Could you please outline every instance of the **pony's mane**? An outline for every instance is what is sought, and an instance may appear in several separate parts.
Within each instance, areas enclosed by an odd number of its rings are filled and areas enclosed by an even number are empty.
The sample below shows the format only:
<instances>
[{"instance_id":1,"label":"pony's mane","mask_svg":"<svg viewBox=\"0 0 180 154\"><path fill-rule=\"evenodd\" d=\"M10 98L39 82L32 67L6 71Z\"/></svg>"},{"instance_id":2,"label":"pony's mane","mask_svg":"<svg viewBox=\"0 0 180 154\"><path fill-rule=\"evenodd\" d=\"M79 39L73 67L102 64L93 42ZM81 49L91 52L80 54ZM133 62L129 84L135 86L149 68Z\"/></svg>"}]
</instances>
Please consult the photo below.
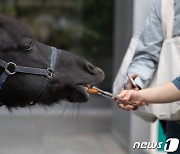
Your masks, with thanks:
<instances>
[{"instance_id":1,"label":"pony's mane","mask_svg":"<svg viewBox=\"0 0 180 154\"><path fill-rule=\"evenodd\" d=\"M1 27L5 29L10 33L8 34L12 34L14 36L29 36L30 34L29 29L28 31L27 25L26 25L20 21L16 20L15 18L9 17L2 15L0 15L0 27Z\"/></svg>"}]
</instances>

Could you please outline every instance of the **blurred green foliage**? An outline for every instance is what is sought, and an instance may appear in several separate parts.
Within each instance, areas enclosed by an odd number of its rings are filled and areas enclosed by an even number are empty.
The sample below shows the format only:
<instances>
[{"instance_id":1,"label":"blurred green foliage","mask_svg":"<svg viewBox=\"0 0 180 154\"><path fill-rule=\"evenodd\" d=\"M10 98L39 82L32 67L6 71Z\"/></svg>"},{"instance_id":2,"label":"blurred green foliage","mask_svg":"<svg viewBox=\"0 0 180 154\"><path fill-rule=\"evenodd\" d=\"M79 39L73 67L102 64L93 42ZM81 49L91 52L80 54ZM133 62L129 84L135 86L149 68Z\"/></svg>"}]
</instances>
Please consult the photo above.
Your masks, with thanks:
<instances>
[{"instance_id":1,"label":"blurred green foliage","mask_svg":"<svg viewBox=\"0 0 180 154\"><path fill-rule=\"evenodd\" d=\"M104 83L104 88L106 89L111 86L111 82L112 52L112 43L113 21L113 0L48 0L0 0L0 12L3 14L13 16L21 20L25 21L28 25L32 34L35 38L41 42L63 49L70 51L80 56L89 60L100 67L105 71L106 76L106 80Z\"/></svg>"}]
</instances>

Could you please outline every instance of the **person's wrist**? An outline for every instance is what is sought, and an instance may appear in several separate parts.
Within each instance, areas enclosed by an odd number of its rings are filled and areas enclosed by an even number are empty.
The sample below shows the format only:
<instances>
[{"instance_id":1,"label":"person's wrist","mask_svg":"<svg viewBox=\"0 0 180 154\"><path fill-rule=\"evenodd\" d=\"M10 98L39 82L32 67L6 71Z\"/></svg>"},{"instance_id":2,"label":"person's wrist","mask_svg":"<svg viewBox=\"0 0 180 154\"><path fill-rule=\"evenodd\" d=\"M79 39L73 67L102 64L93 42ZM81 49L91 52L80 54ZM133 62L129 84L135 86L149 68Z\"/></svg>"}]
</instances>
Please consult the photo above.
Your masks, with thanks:
<instances>
[{"instance_id":1,"label":"person's wrist","mask_svg":"<svg viewBox=\"0 0 180 154\"><path fill-rule=\"evenodd\" d=\"M144 94L143 96L143 92L144 91L140 90L136 92L138 93L138 99L140 103L139 105L141 106L146 104L146 101L144 97L143 98Z\"/></svg>"}]
</instances>

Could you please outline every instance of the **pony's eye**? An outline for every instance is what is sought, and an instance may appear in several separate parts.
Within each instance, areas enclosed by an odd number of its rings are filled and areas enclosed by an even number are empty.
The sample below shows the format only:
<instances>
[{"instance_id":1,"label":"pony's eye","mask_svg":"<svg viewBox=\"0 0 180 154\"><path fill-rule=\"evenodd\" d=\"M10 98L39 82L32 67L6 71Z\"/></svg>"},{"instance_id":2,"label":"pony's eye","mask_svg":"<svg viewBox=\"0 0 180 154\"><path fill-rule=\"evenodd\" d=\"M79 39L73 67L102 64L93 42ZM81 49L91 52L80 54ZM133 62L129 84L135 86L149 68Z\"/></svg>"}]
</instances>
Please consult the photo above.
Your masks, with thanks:
<instances>
[{"instance_id":1,"label":"pony's eye","mask_svg":"<svg viewBox=\"0 0 180 154\"><path fill-rule=\"evenodd\" d=\"M25 51L30 51L33 45L33 43L31 42L26 44L25 43L24 50Z\"/></svg>"}]
</instances>

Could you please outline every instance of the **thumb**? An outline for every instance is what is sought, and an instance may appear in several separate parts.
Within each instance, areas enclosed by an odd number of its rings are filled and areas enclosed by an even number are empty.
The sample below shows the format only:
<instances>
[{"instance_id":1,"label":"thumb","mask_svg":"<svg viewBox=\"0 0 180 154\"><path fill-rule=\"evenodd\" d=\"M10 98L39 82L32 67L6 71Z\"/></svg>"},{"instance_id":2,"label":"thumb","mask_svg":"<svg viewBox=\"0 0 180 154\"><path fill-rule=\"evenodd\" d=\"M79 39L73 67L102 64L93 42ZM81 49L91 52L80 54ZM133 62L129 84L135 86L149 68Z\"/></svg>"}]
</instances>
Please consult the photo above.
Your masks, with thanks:
<instances>
[{"instance_id":1,"label":"thumb","mask_svg":"<svg viewBox=\"0 0 180 154\"><path fill-rule=\"evenodd\" d=\"M123 90L118 96L124 100L124 101L128 101L129 100L131 95L130 94L130 90Z\"/></svg>"},{"instance_id":2,"label":"thumb","mask_svg":"<svg viewBox=\"0 0 180 154\"><path fill-rule=\"evenodd\" d=\"M127 92L127 90L123 90L119 95L116 95L121 98L125 97L125 96Z\"/></svg>"}]
</instances>

